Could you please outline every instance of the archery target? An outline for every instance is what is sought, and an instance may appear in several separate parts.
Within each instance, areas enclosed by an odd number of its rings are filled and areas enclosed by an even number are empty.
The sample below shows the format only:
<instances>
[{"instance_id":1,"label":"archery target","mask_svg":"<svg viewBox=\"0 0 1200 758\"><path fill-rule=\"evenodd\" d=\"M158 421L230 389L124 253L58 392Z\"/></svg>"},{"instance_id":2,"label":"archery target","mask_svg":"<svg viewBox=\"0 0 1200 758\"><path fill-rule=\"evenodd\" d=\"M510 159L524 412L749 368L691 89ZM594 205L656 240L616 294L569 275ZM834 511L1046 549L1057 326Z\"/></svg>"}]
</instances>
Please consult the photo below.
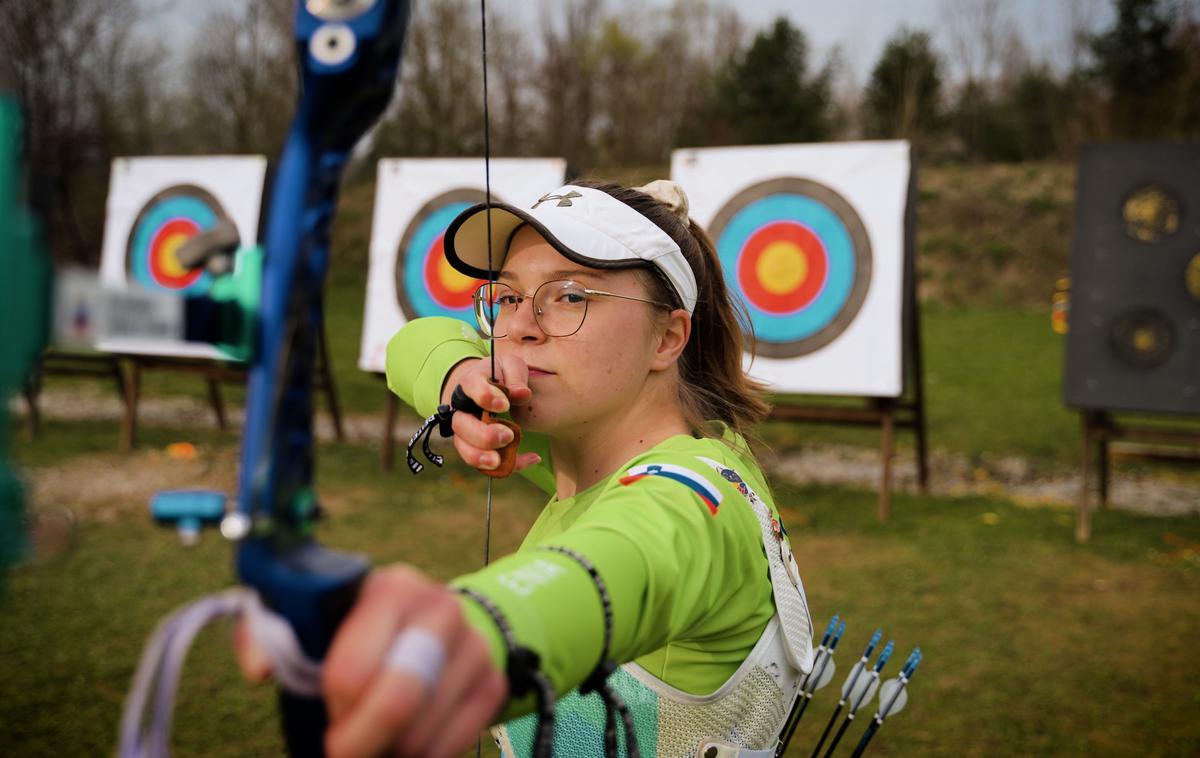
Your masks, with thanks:
<instances>
[{"instance_id":1,"label":"archery target","mask_svg":"<svg viewBox=\"0 0 1200 758\"><path fill-rule=\"evenodd\" d=\"M691 217L706 228L715 246L730 295L746 307L756 350L745 357L746 371L778 393L894 397L904 393L904 331L910 225L909 210L913 172L908 143L895 141L690 149L673 152L671 175L687 192Z\"/></svg>"},{"instance_id":2,"label":"archery target","mask_svg":"<svg viewBox=\"0 0 1200 758\"><path fill-rule=\"evenodd\" d=\"M229 221L228 216L212 194L195 185L179 185L162 191L149 200L138 214L128 239L127 252L128 275L132 281L148 289L158 289L193 295L204 295L211 285L212 277L204 268L188 270L181 265L176 253L185 242L222 221Z\"/></svg>"},{"instance_id":3,"label":"archery target","mask_svg":"<svg viewBox=\"0 0 1200 758\"><path fill-rule=\"evenodd\" d=\"M467 207L486 201L484 163L479 159L384 159L378 166L364 321L359 363L361 370L377 373L385 372L387 343L406 322L423 317L448 317L462 320L465 330L477 330L471 298L480 281L455 271L447 262L443 250L443 235L452 220ZM490 166L492 197L519 205L529 205L546 192L563 184L566 163L559 159L495 159Z\"/></svg>"},{"instance_id":4,"label":"archery target","mask_svg":"<svg viewBox=\"0 0 1200 758\"><path fill-rule=\"evenodd\" d=\"M117 158L112 165L101 260L100 282L109 287L135 287L155 292L182 295L202 295L208 292L214 279L205 270L189 271L181 267L176 253L186 241L224 221L234 226L243 245L256 243L267 167L266 159L259 156ZM127 337L101 339L97 348L113 352L151 354L177 357L229 359L211 345L175 340Z\"/></svg>"},{"instance_id":5,"label":"archery target","mask_svg":"<svg viewBox=\"0 0 1200 758\"><path fill-rule=\"evenodd\" d=\"M727 282L748 308L760 355L784 359L808 354L836 339L859 312L869 286L872 268L870 243L861 220L849 202L825 185L806 179L789 177L768 180L745 189L723 206L708 230L715 241Z\"/></svg>"},{"instance_id":6,"label":"archery target","mask_svg":"<svg viewBox=\"0 0 1200 758\"><path fill-rule=\"evenodd\" d=\"M1065 404L1074 408L1200 416L1200 213L1200 173L1200 142L1129 142L1085 145L1080 151L1070 270L1069 329L1066 333L1066 362L1063 380Z\"/></svg>"},{"instance_id":7,"label":"archery target","mask_svg":"<svg viewBox=\"0 0 1200 758\"><path fill-rule=\"evenodd\" d=\"M398 248L396 268L396 291L401 309L408 320L428 316L449 316L475 324L471 295L482 281L460 273L450 266L445 256L443 246L444 234L451 221L461 212L474 205L485 202L486 194L475 189L456 189L435 197L419 210L405 231Z\"/></svg>"}]
</instances>

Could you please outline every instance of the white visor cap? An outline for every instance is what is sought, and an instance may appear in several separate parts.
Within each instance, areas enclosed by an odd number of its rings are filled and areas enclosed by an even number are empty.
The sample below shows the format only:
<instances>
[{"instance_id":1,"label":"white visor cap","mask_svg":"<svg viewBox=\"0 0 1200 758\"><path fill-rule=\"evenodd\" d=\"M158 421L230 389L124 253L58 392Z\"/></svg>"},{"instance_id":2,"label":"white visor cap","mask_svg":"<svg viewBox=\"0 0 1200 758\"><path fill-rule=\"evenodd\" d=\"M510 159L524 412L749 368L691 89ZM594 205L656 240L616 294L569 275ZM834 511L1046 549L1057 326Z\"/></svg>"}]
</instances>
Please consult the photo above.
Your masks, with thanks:
<instances>
[{"instance_id":1,"label":"white visor cap","mask_svg":"<svg viewBox=\"0 0 1200 758\"><path fill-rule=\"evenodd\" d=\"M528 224L536 229L553 247L570 260L588 267L603 269L620 269L653 265L667 278L688 313L694 312L697 296L697 286L694 274L675 241L657 225L623 202L600 190L572 185L566 185L543 196L526 211L499 201L491 202L491 274L501 269L513 236L521 225ZM448 262L457 270L468 275L485 279L489 277L488 204L482 203L467 209L453 220L446 231L443 245Z\"/></svg>"}]
</instances>

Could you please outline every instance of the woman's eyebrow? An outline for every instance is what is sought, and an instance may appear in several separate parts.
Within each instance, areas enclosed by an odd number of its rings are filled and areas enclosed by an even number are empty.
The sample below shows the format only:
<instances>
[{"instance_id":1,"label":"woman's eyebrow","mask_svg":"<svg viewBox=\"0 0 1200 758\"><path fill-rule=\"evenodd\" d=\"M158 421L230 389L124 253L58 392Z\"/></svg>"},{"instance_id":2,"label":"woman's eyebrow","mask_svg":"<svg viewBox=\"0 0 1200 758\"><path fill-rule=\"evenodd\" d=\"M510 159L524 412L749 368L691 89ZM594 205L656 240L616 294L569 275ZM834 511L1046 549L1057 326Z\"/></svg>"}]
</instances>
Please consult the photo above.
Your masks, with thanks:
<instances>
[{"instance_id":1,"label":"woman's eyebrow","mask_svg":"<svg viewBox=\"0 0 1200 758\"><path fill-rule=\"evenodd\" d=\"M592 269L582 268L569 268L556 270L546 273L544 281L550 281L567 278L576 278L603 279L603 272ZM502 270L497 275L497 281L506 281L515 282L520 280L519 276L511 272Z\"/></svg>"}]
</instances>

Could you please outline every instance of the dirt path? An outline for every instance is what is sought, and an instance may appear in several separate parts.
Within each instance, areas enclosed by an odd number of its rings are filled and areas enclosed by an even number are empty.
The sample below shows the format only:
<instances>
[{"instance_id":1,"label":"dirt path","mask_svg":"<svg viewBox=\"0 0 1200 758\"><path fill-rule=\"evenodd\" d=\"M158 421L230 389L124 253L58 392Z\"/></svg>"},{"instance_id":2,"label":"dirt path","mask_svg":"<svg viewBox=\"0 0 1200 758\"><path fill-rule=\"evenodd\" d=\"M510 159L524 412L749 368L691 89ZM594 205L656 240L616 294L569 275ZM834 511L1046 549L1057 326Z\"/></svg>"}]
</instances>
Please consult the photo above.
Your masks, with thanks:
<instances>
[{"instance_id":1,"label":"dirt path","mask_svg":"<svg viewBox=\"0 0 1200 758\"><path fill-rule=\"evenodd\" d=\"M117 453L97 455L27 472L35 504L67 503L101 518L111 518L124 508L116 503L129 503L143 509L153 493L164 488L209 487L232 492L236 478L236 453L231 450L219 451L188 461L173 459L163 451L143 448L126 457ZM1078 495L1078 471L1042 471L1024 458L983 456L977 459L939 449L931 454L931 493L944 496L983 495L1009 497L1019 503L1062 507L1073 506ZM1200 514L1200 469L1193 465L1153 468L1116 464L1113 472L1110 499L1113 508L1155 515ZM820 446L768 455L765 462L771 473L799 484L814 483L875 489L878 485L881 467L877 450L849 446ZM50 419L119 421L123 407L112 393L47 393L42 400L43 415ZM146 397L139 408L139 422L144 425L186 428L215 425L211 410L204 402L188 397ZM350 415L343 420L349 442L378 446L382 432L382 418L377 415ZM897 491L916 492L916 465L911 453L900 453L893 464ZM334 439L332 425L326 412L318 413L318 438L327 441ZM404 420L395 429L399 447L415 429ZM231 424L240 425L244 416L239 407L226 410ZM13 403L14 414L24 414L23 404Z\"/></svg>"}]
</instances>

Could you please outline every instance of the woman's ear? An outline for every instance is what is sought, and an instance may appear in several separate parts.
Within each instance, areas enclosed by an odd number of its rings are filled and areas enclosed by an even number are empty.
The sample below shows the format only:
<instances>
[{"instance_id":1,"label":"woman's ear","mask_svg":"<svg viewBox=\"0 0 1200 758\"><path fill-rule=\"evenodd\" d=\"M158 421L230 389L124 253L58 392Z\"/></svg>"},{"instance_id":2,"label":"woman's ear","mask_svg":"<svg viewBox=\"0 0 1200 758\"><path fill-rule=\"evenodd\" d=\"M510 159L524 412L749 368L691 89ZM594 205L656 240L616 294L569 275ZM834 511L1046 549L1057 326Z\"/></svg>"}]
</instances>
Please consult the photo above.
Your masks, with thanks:
<instances>
[{"instance_id":1,"label":"woman's ear","mask_svg":"<svg viewBox=\"0 0 1200 758\"><path fill-rule=\"evenodd\" d=\"M651 366L651 370L658 371L668 369L678 361L690 338L692 323L692 315L684 309L675 309L667 317L660 329L658 343Z\"/></svg>"}]
</instances>

